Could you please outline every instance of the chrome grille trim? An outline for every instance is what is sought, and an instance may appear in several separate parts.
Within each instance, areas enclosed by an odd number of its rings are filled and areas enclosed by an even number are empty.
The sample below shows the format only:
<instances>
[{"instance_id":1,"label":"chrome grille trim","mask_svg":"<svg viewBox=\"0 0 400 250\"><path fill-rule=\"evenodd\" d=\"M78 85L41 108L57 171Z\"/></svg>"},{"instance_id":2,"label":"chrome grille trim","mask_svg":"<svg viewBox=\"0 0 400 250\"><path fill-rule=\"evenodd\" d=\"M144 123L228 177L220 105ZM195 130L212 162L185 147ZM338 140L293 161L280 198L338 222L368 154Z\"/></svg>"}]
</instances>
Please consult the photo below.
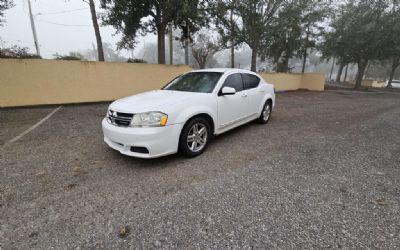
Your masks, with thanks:
<instances>
[{"instance_id":1,"label":"chrome grille trim","mask_svg":"<svg viewBox=\"0 0 400 250\"><path fill-rule=\"evenodd\" d=\"M128 113L124 113L115 111L110 109L107 113L107 118L108 122L116 126L127 127L129 126L133 118L134 114Z\"/></svg>"}]
</instances>

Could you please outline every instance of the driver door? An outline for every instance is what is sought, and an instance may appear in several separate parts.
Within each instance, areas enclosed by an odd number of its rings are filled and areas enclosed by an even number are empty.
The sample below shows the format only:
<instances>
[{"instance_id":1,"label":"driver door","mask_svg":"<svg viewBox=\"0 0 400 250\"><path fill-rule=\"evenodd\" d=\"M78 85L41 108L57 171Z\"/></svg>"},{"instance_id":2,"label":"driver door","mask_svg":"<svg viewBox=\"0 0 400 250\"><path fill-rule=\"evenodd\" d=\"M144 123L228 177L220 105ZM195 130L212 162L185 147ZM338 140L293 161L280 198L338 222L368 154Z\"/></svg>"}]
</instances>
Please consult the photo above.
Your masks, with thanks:
<instances>
[{"instance_id":1,"label":"driver door","mask_svg":"<svg viewBox=\"0 0 400 250\"><path fill-rule=\"evenodd\" d=\"M246 116L248 101L247 95L245 92L241 74L239 73L235 73L228 76L225 80L220 90L219 90L217 99L218 105L218 121L219 125L218 128L221 132L221 130L227 130L234 127L242 121ZM233 95L221 95L221 91L223 87L233 87L237 92Z\"/></svg>"}]
</instances>

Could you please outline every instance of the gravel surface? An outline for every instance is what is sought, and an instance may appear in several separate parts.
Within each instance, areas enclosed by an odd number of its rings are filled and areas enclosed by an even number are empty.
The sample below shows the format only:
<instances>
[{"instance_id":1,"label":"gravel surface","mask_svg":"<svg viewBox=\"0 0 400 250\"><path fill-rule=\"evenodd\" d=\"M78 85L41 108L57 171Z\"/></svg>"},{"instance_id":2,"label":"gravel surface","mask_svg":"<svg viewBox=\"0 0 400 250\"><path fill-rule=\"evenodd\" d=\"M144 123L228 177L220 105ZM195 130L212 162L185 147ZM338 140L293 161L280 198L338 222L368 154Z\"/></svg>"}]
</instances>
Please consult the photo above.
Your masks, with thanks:
<instances>
[{"instance_id":1,"label":"gravel surface","mask_svg":"<svg viewBox=\"0 0 400 250\"><path fill-rule=\"evenodd\" d=\"M106 111L107 104L64 106L47 121L33 131L14 143L4 146L6 142L47 115L53 108L32 108L0 110L0 179L0 211L1 216L0 249L243 249L290 248L400 249L400 94L387 92L331 91L321 92L291 92L279 94L272 119L268 125L249 124L217 137L202 156L191 159L176 155L153 160L142 160L124 156L103 144L100 123Z\"/></svg>"}]
</instances>

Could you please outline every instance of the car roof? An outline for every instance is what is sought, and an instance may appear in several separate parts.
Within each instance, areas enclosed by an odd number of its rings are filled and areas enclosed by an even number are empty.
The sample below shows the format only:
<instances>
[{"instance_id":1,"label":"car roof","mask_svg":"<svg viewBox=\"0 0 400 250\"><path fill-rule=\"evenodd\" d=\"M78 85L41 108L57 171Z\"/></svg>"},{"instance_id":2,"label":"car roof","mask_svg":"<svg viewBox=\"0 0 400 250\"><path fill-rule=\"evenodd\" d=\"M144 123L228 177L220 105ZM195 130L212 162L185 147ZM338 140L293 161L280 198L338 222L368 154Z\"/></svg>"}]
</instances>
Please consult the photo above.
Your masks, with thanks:
<instances>
[{"instance_id":1,"label":"car roof","mask_svg":"<svg viewBox=\"0 0 400 250\"><path fill-rule=\"evenodd\" d=\"M208 68L210 69L206 69L194 70L190 72L214 72L227 73L234 72L256 74L253 72L248 70L235 68Z\"/></svg>"}]
</instances>

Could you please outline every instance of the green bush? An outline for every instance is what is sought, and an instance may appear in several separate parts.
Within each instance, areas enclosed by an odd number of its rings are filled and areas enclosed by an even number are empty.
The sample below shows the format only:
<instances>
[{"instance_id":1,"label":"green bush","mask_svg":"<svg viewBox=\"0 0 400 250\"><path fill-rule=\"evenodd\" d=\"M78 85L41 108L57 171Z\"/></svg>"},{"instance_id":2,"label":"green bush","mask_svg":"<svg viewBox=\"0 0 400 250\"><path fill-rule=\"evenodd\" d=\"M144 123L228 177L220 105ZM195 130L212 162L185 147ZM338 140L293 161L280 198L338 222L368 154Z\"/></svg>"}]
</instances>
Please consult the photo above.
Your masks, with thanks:
<instances>
[{"instance_id":1,"label":"green bush","mask_svg":"<svg viewBox=\"0 0 400 250\"><path fill-rule=\"evenodd\" d=\"M142 59L138 59L134 58L136 59L130 58L127 60L127 63L146 63L148 62Z\"/></svg>"},{"instance_id":2,"label":"green bush","mask_svg":"<svg viewBox=\"0 0 400 250\"><path fill-rule=\"evenodd\" d=\"M19 59L41 59L41 57L35 54L33 54L29 53L29 49L26 47L20 47L16 45L13 46L9 48L1 49L0 50L0 58Z\"/></svg>"}]
</instances>

